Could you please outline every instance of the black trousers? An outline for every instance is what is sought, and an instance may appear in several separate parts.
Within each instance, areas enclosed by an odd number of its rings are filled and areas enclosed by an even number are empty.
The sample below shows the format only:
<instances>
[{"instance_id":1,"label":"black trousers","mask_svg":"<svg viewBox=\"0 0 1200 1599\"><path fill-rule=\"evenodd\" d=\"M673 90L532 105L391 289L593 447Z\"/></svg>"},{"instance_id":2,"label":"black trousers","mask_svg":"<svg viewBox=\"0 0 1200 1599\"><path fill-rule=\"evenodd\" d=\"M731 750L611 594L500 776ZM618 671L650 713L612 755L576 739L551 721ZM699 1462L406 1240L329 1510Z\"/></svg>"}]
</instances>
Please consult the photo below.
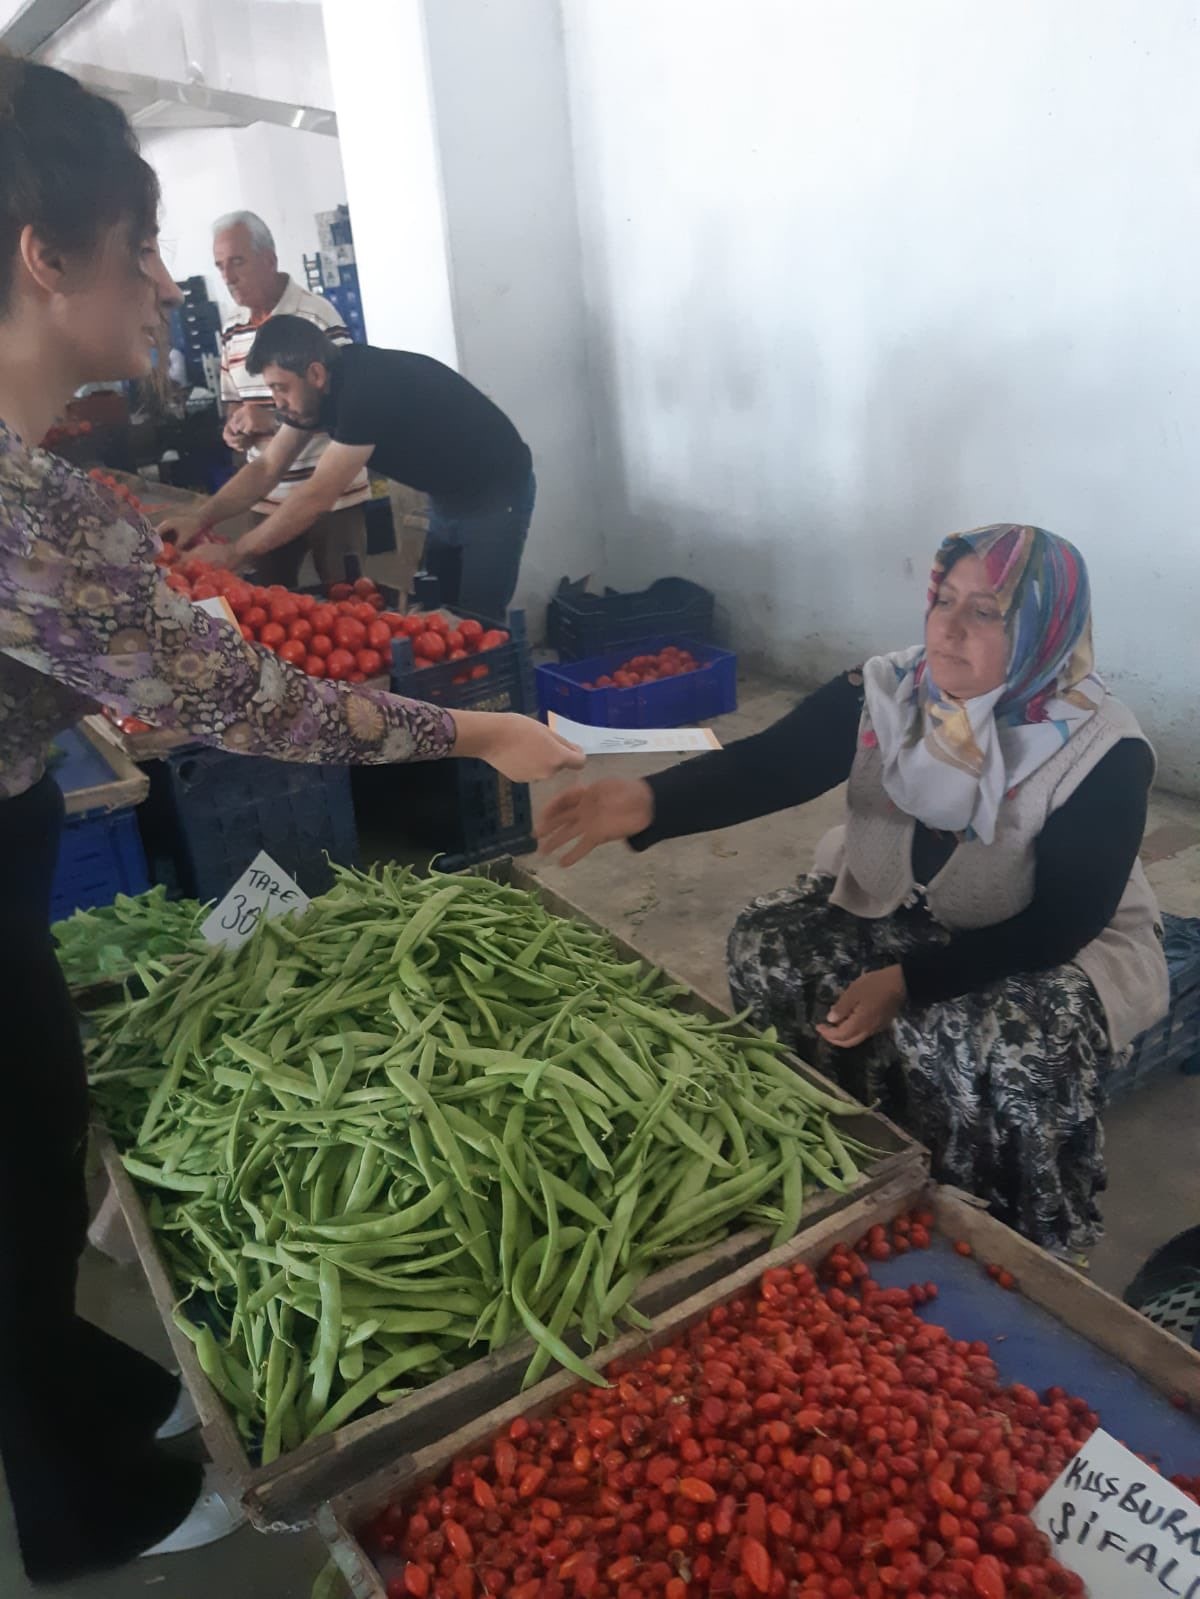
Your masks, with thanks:
<instances>
[{"instance_id":1,"label":"black trousers","mask_svg":"<svg viewBox=\"0 0 1200 1599\"><path fill-rule=\"evenodd\" d=\"M33 1582L60 1580L122 1563L157 1542L186 1516L200 1487L201 1467L167 1456L153 1444L153 1433L173 1408L179 1385L163 1368L75 1315L76 1267L86 1239L87 1086L77 1024L49 931L49 899L62 819L62 798L49 776L16 799L0 801L0 1450L27 1574Z\"/></svg>"}]
</instances>

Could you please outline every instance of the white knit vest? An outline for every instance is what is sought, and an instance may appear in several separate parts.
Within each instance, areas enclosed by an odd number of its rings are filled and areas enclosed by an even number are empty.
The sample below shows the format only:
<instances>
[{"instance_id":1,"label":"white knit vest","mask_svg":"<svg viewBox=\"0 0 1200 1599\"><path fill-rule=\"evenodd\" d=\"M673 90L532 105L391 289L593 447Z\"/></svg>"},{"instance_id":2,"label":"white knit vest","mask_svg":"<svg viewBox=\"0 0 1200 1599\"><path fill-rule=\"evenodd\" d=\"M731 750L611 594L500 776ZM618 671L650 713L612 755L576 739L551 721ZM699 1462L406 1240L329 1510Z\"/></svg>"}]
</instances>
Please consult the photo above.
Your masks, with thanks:
<instances>
[{"instance_id":1,"label":"white knit vest","mask_svg":"<svg viewBox=\"0 0 1200 1599\"><path fill-rule=\"evenodd\" d=\"M1113 746L1124 738L1146 739L1132 713L1112 696L1106 696L1096 714L1051 758L1001 803L994 842L961 842L929 885L917 885L912 874L912 846L916 822L895 806L884 791L880 750L859 745L849 780L847 822L824 837L816 855L816 868L837 878L830 901L857 916L875 920L894 913L923 886L932 916L949 931L979 928L1005 921L1024 910L1033 898L1035 874L1034 844L1049 815L1061 806ZM1113 1049L1120 1050L1167 1012L1169 992L1158 905L1138 860L1110 926L1075 957L1075 962L1090 978L1104 1006Z\"/></svg>"}]
</instances>

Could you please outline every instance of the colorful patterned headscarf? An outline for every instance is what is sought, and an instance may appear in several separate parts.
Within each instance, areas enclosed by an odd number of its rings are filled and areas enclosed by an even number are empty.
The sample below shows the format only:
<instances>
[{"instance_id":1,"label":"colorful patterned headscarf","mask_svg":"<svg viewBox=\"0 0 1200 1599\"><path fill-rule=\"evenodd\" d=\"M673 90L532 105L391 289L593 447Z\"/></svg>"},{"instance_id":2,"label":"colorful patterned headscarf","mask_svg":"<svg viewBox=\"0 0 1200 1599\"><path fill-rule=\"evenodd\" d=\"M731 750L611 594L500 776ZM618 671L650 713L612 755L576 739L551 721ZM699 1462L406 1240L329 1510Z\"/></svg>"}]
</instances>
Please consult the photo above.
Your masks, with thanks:
<instances>
[{"instance_id":1,"label":"colorful patterned headscarf","mask_svg":"<svg viewBox=\"0 0 1200 1599\"><path fill-rule=\"evenodd\" d=\"M997 524L949 538L940 549L933 569L927 609L931 609L946 574L965 553L980 556L999 603L1010 645L1006 682L990 694L967 701L949 700L937 686L923 647L870 660L864 669L867 712L863 737L878 744L884 762L883 785L896 806L929 826L992 843L1002 799L1052 757L1096 710L1106 691L1094 672L1089 583L1083 558L1069 542L1037 527Z\"/></svg>"}]
</instances>

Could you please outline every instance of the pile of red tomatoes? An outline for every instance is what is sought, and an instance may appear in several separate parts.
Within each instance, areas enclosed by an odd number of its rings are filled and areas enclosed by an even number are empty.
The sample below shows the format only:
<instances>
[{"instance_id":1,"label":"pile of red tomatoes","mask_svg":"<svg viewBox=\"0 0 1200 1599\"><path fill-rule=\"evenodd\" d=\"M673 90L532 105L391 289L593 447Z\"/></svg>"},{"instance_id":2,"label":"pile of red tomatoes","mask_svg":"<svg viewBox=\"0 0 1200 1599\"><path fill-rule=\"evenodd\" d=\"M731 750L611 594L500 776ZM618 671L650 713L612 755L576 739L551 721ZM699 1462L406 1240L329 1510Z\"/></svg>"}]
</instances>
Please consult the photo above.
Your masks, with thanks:
<instances>
[{"instance_id":1,"label":"pile of red tomatoes","mask_svg":"<svg viewBox=\"0 0 1200 1599\"><path fill-rule=\"evenodd\" d=\"M42 439L40 447L47 450L53 450L59 445L67 441L90 435L93 430L92 421L85 419L68 419L51 427Z\"/></svg>"},{"instance_id":2,"label":"pile of red tomatoes","mask_svg":"<svg viewBox=\"0 0 1200 1599\"><path fill-rule=\"evenodd\" d=\"M702 670L702 663L698 662L689 650L671 645L654 654L643 654L631 658L610 674L605 674L592 681L586 681L581 685L586 689L629 688Z\"/></svg>"},{"instance_id":3,"label":"pile of red tomatoes","mask_svg":"<svg viewBox=\"0 0 1200 1599\"><path fill-rule=\"evenodd\" d=\"M144 506L134 491L110 473L101 468L97 467L89 470L88 476L111 494L116 501L139 515L144 515ZM90 428L90 424L81 423L76 425L77 429Z\"/></svg>"},{"instance_id":4,"label":"pile of red tomatoes","mask_svg":"<svg viewBox=\"0 0 1200 1599\"><path fill-rule=\"evenodd\" d=\"M166 583L193 601L221 597L227 602L246 639L274 651L279 658L314 677L359 684L390 675L393 640L409 636L418 667L429 667L441 661L466 661L509 640L506 631L485 629L481 623L430 613L405 615L385 609L386 601L372 580L362 577L353 584L333 584L328 598L294 593L278 585L259 587L232 573L187 556L179 557L173 546L167 543L157 561L167 568ZM465 668L456 682L489 675L487 664L480 662Z\"/></svg>"},{"instance_id":5,"label":"pile of red tomatoes","mask_svg":"<svg viewBox=\"0 0 1200 1599\"><path fill-rule=\"evenodd\" d=\"M937 1296L936 1284L885 1289L871 1278L868 1260L928 1245L932 1217L919 1212L831 1254L816 1274L805 1264L770 1269L750 1293L718 1307L673 1345L607 1367L611 1386L572 1392L546 1417L518 1418L490 1446L458 1459L445 1477L379 1512L358 1536L383 1573L390 1599L543 1599L731 1596L735 1599L892 1599L1006 1599L1046 1599L1083 1594L1085 1584L1056 1561L1029 1513L1098 1424L1087 1403L1056 1387L1044 1394L1001 1383L986 1344L961 1342L916 1312Z\"/></svg>"}]
</instances>

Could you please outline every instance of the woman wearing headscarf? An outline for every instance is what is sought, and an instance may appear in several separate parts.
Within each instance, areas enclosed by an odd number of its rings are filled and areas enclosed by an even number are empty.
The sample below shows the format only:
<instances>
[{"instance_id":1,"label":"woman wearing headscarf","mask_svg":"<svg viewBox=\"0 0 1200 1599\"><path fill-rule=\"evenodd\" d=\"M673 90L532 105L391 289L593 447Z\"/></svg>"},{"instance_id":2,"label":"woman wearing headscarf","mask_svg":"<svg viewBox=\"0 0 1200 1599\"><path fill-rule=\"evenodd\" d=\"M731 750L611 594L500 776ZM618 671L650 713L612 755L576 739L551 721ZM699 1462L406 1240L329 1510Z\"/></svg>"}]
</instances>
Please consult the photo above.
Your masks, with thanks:
<instances>
[{"instance_id":1,"label":"woman wearing headscarf","mask_svg":"<svg viewBox=\"0 0 1200 1599\"><path fill-rule=\"evenodd\" d=\"M1169 994L1157 907L1138 860L1155 758L1132 713L1109 693L1094 672L1088 575L1070 543L1038 528L1003 523L951 538L941 548L932 574L923 646L876 658L827 684L768 731L644 781L611 780L572 790L551 803L539 824L544 848L573 863L601 842L624 838L639 850L669 838L724 827L803 803L849 779L845 822L822 841L812 874L748 906L729 935L728 963L733 1001L862 1099L878 1103L931 1149L934 1175L983 1197L999 1217L1042 1246L1071 1253L1096 1242L1104 1174L1101 1116L1106 1074L1138 1033L1164 1015Z\"/></svg>"},{"instance_id":2,"label":"woman wearing headscarf","mask_svg":"<svg viewBox=\"0 0 1200 1599\"><path fill-rule=\"evenodd\" d=\"M521 782L583 763L580 753L525 717L461 712L309 678L189 604L166 585L155 562L159 542L149 525L38 444L80 385L147 375L167 309L181 298L158 253L158 186L119 108L51 68L0 57L0 1009L4 1017L0 1084L0 1452L27 1574L35 1582L64 1580L147 1553L195 1546L230 1528L233 1518L215 1482L196 1463L162 1453L157 1441L187 1425L177 1378L75 1314L76 1270L86 1231L87 1086L78 1032L50 935L49 910L63 800L46 767L51 738L100 703L211 745L293 761L367 764L476 754Z\"/></svg>"}]
</instances>

